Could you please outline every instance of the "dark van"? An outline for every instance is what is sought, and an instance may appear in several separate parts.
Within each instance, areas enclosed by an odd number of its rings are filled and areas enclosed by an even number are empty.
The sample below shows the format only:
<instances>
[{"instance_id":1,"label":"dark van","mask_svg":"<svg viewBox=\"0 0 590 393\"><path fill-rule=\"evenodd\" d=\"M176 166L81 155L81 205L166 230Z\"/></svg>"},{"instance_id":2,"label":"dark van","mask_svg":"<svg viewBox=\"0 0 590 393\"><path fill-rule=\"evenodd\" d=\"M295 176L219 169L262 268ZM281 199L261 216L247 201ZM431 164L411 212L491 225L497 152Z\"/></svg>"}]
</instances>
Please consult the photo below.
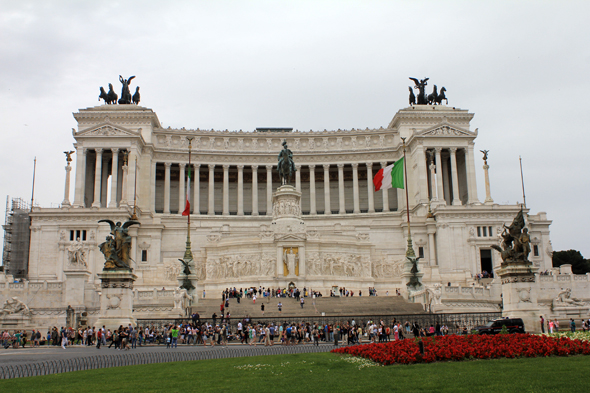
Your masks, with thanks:
<instances>
[{"instance_id":1,"label":"dark van","mask_svg":"<svg viewBox=\"0 0 590 393\"><path fill-rule=\"evenodd\" d=\"M501 331L503 326L507 326L506 327L509 333L525 333L525 329L523 320L519 318L509 318L501 319L493 320L482 326L475 327L479 334L497 334Z\"/></svg>"}]
</instances>

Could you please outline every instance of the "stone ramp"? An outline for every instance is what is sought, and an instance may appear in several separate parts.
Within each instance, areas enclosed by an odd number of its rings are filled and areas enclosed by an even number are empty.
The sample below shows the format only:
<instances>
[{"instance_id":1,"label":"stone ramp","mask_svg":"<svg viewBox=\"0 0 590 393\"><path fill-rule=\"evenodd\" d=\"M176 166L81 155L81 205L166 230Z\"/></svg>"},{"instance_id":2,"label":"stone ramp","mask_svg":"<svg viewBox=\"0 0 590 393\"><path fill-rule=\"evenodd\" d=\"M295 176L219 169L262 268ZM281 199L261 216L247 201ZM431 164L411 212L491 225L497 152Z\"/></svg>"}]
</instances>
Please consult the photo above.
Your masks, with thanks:
<instances>
[{"instance_id":1,"label":"stone ramp","mask_svg":"<svg viewBox=\"0 0 590 393\"><path fill-rule=\"evenodd\" d=\"M314 307L312 298L306 297L303 309L295 298L257 298L255 305L251 299L242 298L239 305L236 299L229 299L229 311L232 319L248 316L253 317L302 317L325 313L326 316L348 316L410 314L424 314L423 306L418 303L410 303L400 296L356 296L354 297L326 297L316 298ZM211 318L213 312L220 316L221 299L199 299L199 303L192 306L191 313L198 312L202 318ZM279 300L283 305L281 315L278 310ZM264 316L261 310L262 302L265 306Z\"/></svg>"}]
</instances>

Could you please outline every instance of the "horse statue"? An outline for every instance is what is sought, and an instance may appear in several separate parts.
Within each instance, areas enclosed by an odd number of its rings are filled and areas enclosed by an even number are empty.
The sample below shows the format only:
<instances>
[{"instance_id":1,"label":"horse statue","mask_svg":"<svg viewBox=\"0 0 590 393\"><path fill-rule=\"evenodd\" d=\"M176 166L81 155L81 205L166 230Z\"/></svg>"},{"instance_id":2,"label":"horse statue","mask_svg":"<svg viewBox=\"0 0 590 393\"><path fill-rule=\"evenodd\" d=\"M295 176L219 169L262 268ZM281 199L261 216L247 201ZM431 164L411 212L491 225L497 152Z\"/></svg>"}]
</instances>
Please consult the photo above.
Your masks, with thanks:
<instances>
[{"instance_id":1,"label":"horse statue","mask_svg":"<svg viewBox=\"0 0 590 393\"><path fill-rule=\"evenodd\" d=\"M100 94L98 98L98 100L99 102L102 98L104 101L106 105L108 102L108 95L107 93L101 85L100 90Z\"/></svg>"},{"instance_id":2,"label":"horse statue","mask_svg":"<svg viewBox=\"0 0 590 393\"><path fill-rule=\"evenodd\" d=\"M107 94L107 98L106 103L109 104L116 104L117 102L118 96L115 92L111 83L109 83L109 90Z\"/></svg>"},{"instance_id":3,"label":"horse statue","mask_svg":"<svg viewBox=\"0 0 590 393\"><path fill-rule=\"evenodd\" d=\"M416 104L416 98L414 94L411 86L409 86L409 93L410 91L409 100L409 104L412 106Z\"/></svg>"},{"instance_id":4,"label":"horse statue","mask_svg":"<svg viewBox=\"0 0 590 393\"><path fill-rule=\"evenodd\" d=\"M278 156L278 163L277 167L281 181L282 185L290 184L292 178L296 171L295 165L293 159L293 154L288 147L285 139L282 144L283 148Z\"/></svg>"},{"instance_id":5,"label":"horse statue","mask_svg":"<svg viewBox=\"0 0 590 393\"><path fill-rule=\"evenodd\" d=\"M425 88L429 79L430 78L424 78L426 79L419 80L416 78L412 78L410 77L409 79L414 81L415 84L414 89L418 89L419 90L419 94L417 98L417 104L420 105L425 105L428 103L427 98L425 92Z\"/></svg>"},{"instance_id":6,"label":"horse statue","mask_svg":"<svg viewBox=\"0 0 590 393\"><path fill-rule=\"evenodd\" d=\"M433 85L433 92L427 96L427 100L429 105L436 104L436 101L438 97L437 86L435 85Z\"/></svg>"},{"instance_id":7,"label":"horse statue","mask_svg":"<svg viewBox=\"0 0 590 393\"><path fill-rule=\"evenodd\" d=\"M448 100L445 95L446 89L445 87L442 87L439 94L438 95L435 100L437 104L441 105L443 99L444 100L445 100L447 106L448 104Z\"/></svg>"},{"instance_id":8,"label":"horse statue","mask_svg":"<svg viewBox=\"0 0 590 393\"><path fill-rule=\"evenodd\" d=\"M138 85L134 94L132 97L133 104L138 105L140 101L140 94L139 92L140 88Z\"/></svg>"}]
</instances>

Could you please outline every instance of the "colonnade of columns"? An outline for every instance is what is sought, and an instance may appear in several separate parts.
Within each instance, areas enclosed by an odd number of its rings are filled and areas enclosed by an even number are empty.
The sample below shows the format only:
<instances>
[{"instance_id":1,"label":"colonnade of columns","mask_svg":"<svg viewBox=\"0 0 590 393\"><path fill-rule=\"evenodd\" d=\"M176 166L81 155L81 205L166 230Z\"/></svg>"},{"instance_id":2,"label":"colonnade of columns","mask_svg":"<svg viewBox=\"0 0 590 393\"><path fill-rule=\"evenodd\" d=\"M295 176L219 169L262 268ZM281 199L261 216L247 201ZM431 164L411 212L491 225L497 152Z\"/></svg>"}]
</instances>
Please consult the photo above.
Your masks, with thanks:
<instances>
[{"instance_id":1,"label":"colonnade of columns","mask_svg":"<svg viewBox=\"0 0 590 393\"><path fill-rule=\"evenodd\" d=\"M473 157L473 143L466 148L427 148L419 145L416 155L417 164L407 169L411 176L418 179L418 189L412 192L419 196L419 203L430 201L455 205L478 202ZM379 199L380 210L376 208L373 178L376 171L387 166L388 162L322 164L323 170L323 214L328 215L335 213L339 214L399 210L405 202L404 193L398 190L397 205L390 206L390 195L388 190L383 190ZM262 168L256 165L203 164L203 170L208 170L207 215L215 215L216 204L221 203L221 215L259 215L261 210L259 204L259 169L266 170L266 215L272 211L273 175L275 165L266 165ZM121 152L127 157L128 152L117 148L108 149L94 148L94 162L87 162L89 149L78 146L74 207L115 207L127 204L130 197L127 178L129 169L126 161L119 158ZM152 193L151 210L156 211L156 165L164 166L163 202L160 198L161 212L171 214L171 165L177 166L180 181L176 184L178 191L179 215L183 209L185 201L185 181L187 169L187 163L153 162L150 183ZM318 201L316 177L316 164L296 164L295 186L298 191L309 194L303 197L310 204L305 210L312 215L322 213L318 208ZM191 204L194 214L205 213L201 208L200 178L201 164L191 164L193 185ZM230 200L229 173L230 167L237 172L237 208L230 213ZM244 184L244 171L247 167L251 176L251 206L245 209ZM223 172L220 202L215 199L215 169L221 167ZM359 177L359 165L363 165L363 178L366 172L366 197L361 204L361 189ZM337 187L331 188L330 169L337 169ZM110 199L106 199L107 177L110 176ZM462 150L461 173L459 173L458 150ZM303 168L308 177L303 185L301 174ZM463 201L460 192L459 175L462 180ZM93 175L93 179L86 179L86 175ZM348 176L345 183L345 169ZM236 192L234 185L231 192ZM429 152L428 160L425 152ZM411 174L412 170L419 172Z\"/></svg>"},{"instance_id":2,"label":"colonnade of columns","mask_svg":"<svg viewBox=\"0 0 590 393\"><path fill-rule=\"evenodd\" d=\"M77 151L76 172L73 207L88 207L99 208L108 207L112 208L127 204L127 200L129 199L127 183L128 165L126 159L119 160L120 153L124 154L124 158L128 157L129 151L116 148L107 149L99 148L90 149L78 146ZM67 176L64 202L68 201L69 195L69 178ZM88 162L88 154L94 152L94 162ZM109 184L109 175L110 177L110 198L108 198L107 191ZM87 178L87 175L93 175L93 178Z\"/></svg>"},{"instance_id":3,"label":"colonnade of columns","mask_svg":"<svg viewBox=\"0 0 590 393\"><path fill-rule=\"evenodd\" d=\"M221 215L260 215L259 201L264 207L264 202L259 200L259 190L266 190L266 205L264 210L268 215L272 210L272 195L277 185L276 180L273 186L273 172L277 170L275 165L266 165L262 169L266 171L266 187L259 187L259 165L246 165L208 164L208 184L202 195L199 184L200 174L200 164L195 164L192 169L194 189L191 202L193 214L215 215L220 213L219 208L221 202ZM318 199L322 196L317 195L316 164L296 164L295 185L297 190L304 193L303 199L308 201L309 205L305 212L311 215L320 214L328 215L332 214L361 213L361 189L359 177L359 163L347 164L322 164L323 171L323 211L318 211ZM171 179L171 167L175 164L168 162L164 162L163 201L163 209L160 201L159 210L165 214L171 214L171 190L173 186ZM376 209L373 182L373 162L365 163L366 169L366 185L367 191L364 212L374 213ZM186 163L179 164L179 183L174 188L178 187L179 207L184 206L185 194L185 181ZM245 193L244 170L249 168L251 175L251 208L245 209ZM334 180L330 178L330 170L337 167L337 202L335 206L331 188ZM221 196L216 188L215 172L220 166L223 170ZM388 191L384 189L380 202L382 206L380 211L390 211ZM237 180L234 176L234 188L230 190L229 181L230 168L237 171ZM206 211L200 211L201 200L206 198L208 205ZM302 168L308 176L306 184L302 184ZM236 208L230 212L230 192ZM345 184L352 184L352 193L345 191ZM345 183L345 167L348 175L352 174L352 183L349 177ZM156 194L156 184L152 181L152 193ZM381 162L380 167L388 166L388 162ZM346 209L352 203L352 211ZM152 208L156 210L154 201ZM178 208L178 215L182 209Z\"/></svg>"}]
</instances>

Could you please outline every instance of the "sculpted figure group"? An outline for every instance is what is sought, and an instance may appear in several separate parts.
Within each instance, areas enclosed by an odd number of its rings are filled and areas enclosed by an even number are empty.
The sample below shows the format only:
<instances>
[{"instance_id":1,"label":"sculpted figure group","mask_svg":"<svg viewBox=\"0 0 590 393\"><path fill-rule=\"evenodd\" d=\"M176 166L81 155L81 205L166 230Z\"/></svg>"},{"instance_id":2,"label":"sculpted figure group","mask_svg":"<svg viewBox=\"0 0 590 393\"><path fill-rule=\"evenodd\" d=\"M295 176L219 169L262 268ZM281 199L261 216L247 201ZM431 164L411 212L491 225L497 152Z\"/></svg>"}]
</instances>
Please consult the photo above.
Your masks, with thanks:
<instances>
[{"instance_id":1,"label":"sculpted figure group","mask_svg":"<svg viewBox=\"0 0 590 393\"><path fill-rule=\"evenodd\" d=\"M4 303L0 312L0 317L7 315L16 314L22 314L28 316L32 315L27 305L18 299L18 297L12 297L11 299L7 299Z\"/></svg>"},{"instance_id":2,"label":"sculpted figure group","mask_svg":"<svg viewBox=\"0 0 590 393\"><path fill-rule=\"evenodd\" d=\"M257 276L275 276L276 258L271 255L257 254L241 254L235 255L222 256L218 258L208 258L206 264L206 279L235 278Z\"/></svg>"},{"instance_id":3,"label":"sculpted figure group","mask_svg":"<svg viewBox=\"0 0 590 393\"><path fill-rule=\"evenodd\" d=\"M101 85L100 90L100 94L98 100L104 99L105 104L113 104L130 104L132 103L138 105L140 101L139 87L136 87L136 90L132 97L129 86L131 81L136 76L132 76L127 79L123 78L120 74L119 79L122 85L121 97L120 100L114 91L113 86L110 82L109 85L109 90L107 93Z\"/></svg>"},{"instance_id":4,"label":"sculpted figure group","mask_svg":"<svg viewBox=\"0 0 590 393\"><path fill-rule=\"evenodd\" d=\"M419 92L418 97L415 96L410 85L409 89L410 93L409 98L409 105L441 105L443 99L448 105L448 101L445 94L447 88L442 87L439 93L436 85L433 86L433 90L431 94L426 95L425 90L429 78L425 78L420 80L410 77L409 79L415 82L414 90L416 88Z\"/></svg>"},{"instance_id":5,"label":"sculpted figure group","mask_svg":"<svg viewBox=\"0 0 590 393\"><path fill-rule=\"evenodd\" d=\"M109 223L111 230L110 235L106 237L106 241L99 245L99 248L105 257L105 261L104 270L132 270L130 266L130 259L131 237L128 233L128 229L131 225L140 224L138 221L129 220L122 225L120 221L115 224L112 220L99 220L98 222L104 222Z\"/></svg>"},{"instance_id":6,"label":"sculpted figure group","mask_svg":"<svg viewBox=\"0 0 590 393\"><path fill-rule=\"evenodd\" d=\"M504 263L529 263L528 256L531 250L530 243L530 236L526 227L525 229L525 223L523 210L521 209L510 226L504 226L503 232L501 234L502 240L501 247L497 245L491 245L491 247L500 252L503 262Z\"/></svg>"}]
</instances>

